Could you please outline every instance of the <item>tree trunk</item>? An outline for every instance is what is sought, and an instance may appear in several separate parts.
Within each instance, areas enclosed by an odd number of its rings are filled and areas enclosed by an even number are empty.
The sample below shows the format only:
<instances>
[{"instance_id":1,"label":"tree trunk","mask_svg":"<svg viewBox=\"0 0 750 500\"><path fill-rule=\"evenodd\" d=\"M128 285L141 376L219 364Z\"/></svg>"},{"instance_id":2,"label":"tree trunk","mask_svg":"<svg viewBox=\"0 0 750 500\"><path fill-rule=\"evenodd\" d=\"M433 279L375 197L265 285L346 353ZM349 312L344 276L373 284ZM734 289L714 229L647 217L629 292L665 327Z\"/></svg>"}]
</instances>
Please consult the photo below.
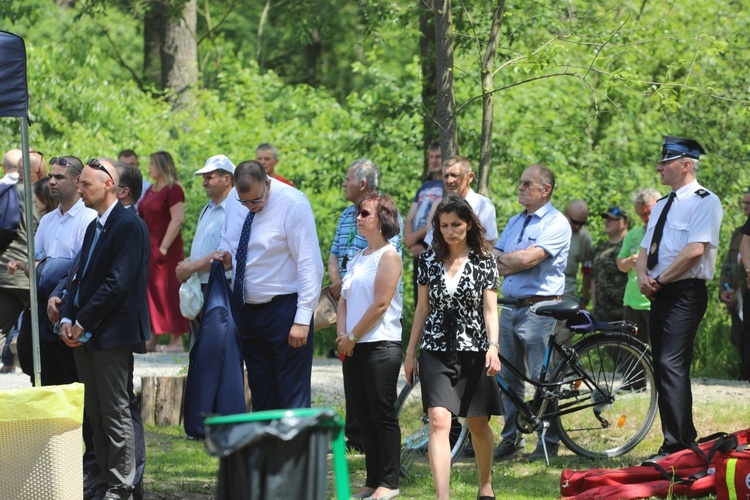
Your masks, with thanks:
<instances>
[{"instance_id":1,"label":"tree trunk","mask_svg":"<svg viewBox=\"0 0 750 500\"><path fill-rule=\"evenodd\" d=\"M162 81L165 89L169 91L169 99L177 109L187 106L191 100L191 90L198 82L197 57L197 42L196 35L197 17L196 0L188 0L181 15L172 15L168 16L161 53L161 65Z\"/></svg>"},{"instance_id":2,"label":"tree trunk","mask_svg":"<svg viewBox=\"0 0 750 500\"><path fill-rule=\"evenodd\" d=\"M422 84L422 104L424 109L423 116L423 150L426 151L430 144L439 137L439 130L436 120L436 67L435 44L435 21L434 6L427 2L420 2L420 53ZM423 161L423 179L426 179L428 172L428 157L424 154Z\"/></svg>"},{"instance_id":3,"label":"tree trunk","mask_svg":"<svg viewBox=\"0 0 750 500\"><path fill-rule=\"evenodd\" d=\"M492 132L494 116L493 99L493 68L495 55L497 51L498 37L503 19L505 0L499 0L493 14L493 18L485 54L483 59L481 80L482 84L482 100L483 106L479 169L478 174L478 192L486 196L488 192L488 177L491 164Z\"/></svg>"},{"instance_id":4,"label":"tree trunk","mask_svg":"<svg viewBox=\"0 0 750 500\"><path fill-rule=\"evenodd\" d=\"M436 81L437 119L440 130L440 139L442 154L444 160L453 155L459 154L456 126L453 63L453 41L451 0L435 0L435 29L436 51Z\"/></svg>"},{"instance_id":5,"label":"tree trunk","mask_svg":"<svg viewBox=\"0 0 750 500\"><path fill-rule=\"evenodd\" d=\"M145 13L144 22L144 48L143 77L145 84L153 85L162 89L161 66L161 53L164 42L164 27L167 21L168 13L168 6L162 1L155 1L150 6Z\"/></svg>"}]
</instances>

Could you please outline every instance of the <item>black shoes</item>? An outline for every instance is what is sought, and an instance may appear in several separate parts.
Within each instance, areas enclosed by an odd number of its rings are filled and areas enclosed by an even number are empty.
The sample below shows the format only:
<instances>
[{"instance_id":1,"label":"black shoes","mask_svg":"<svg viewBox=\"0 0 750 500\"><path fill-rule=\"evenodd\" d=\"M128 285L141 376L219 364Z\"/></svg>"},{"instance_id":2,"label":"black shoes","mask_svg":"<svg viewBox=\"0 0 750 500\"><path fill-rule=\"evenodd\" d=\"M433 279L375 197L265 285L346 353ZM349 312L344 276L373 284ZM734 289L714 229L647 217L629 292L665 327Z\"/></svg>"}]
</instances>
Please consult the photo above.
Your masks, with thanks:
<instances>
[{"instance_id":1,"label":"black shoes","mask_svg":"<svg viewBox=\"0 0 750 500\"><path fill-rule=\"evenodd\" d=\"M504 439L495 449L493 455L493 459L500 461L504 460L508 460L514 457L518 454L520 450L524 449L525 445L523 440L517 445L511 440Z\"/></svg>"},{"instance_id":2,"label":"black shoes","mask_svg":"<svg viewBox=\"0 0 750 500\"><path fill-rule=\"evenodd\" d=\"M531 454L527 457L528 462L532 462L541 460L545 460L545 456L544 449L540 443ZM547 456L550 458L558 456L559 448L559 444L547 444Z\"/></svg>"}]
</instances>

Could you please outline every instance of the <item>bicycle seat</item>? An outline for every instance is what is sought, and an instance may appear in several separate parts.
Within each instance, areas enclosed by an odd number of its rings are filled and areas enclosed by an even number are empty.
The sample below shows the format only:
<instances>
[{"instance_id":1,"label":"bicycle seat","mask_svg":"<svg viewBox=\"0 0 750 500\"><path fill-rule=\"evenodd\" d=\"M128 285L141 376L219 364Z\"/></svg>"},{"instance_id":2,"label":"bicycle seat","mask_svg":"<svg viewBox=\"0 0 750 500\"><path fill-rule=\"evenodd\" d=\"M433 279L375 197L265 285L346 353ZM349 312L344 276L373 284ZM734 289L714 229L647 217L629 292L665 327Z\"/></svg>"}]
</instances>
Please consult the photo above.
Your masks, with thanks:
<instances>
[{"instance_id":1,"label":"bicycle seat","mask_svg":"<svg viewBox=\"0 0 750 500\"><path fill-rule=\"evenodd\" d=\"M562 301L547 305L541 305L534 310L535 314L539 315L552 317L558 320L562 320L567 319L577 314L580 308L578 302L571 300L562 300Z\"/></svg>"}]
</instances>

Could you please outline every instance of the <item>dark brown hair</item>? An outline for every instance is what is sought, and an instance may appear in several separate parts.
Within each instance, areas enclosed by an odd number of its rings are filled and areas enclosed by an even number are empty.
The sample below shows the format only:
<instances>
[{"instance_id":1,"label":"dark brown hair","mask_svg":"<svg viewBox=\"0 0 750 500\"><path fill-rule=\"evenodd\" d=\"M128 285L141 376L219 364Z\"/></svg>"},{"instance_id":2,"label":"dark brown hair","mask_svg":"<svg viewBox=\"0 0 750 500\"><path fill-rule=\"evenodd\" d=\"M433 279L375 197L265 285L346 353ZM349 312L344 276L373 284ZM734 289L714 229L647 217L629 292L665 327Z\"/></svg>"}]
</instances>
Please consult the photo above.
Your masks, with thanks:
<instances>
[{"instance_id":1,"label":"dark brown hair","mask_svg":"<svg viewBox=\"0 0 750 500\"><path fill-rule=\"evenodd\" d=\"M361 210L362 206L365 201L374 201L377 205L377 209L376 214L381 226L381 232L386 240L389 240L400 232L399 216L397 207L393 199L387 195L379 194L371 194L360 200L357 206L358 211Z\"/></svg>"},{"instance_id":2,"label":"dark brown hair","mask_svg":"<svg viewBox=\"0 0 750 500\"><path fill-rule=\"evenodd\" d=\"M491 246L489 242L486 238L486 231L469 204L463 197L453 194L449 194L437 207L432 220L433 235L432 248L436 256L436 260L441 261L448 257L448 246L440 230L440 215L451 213L455 214L463 221L472 225L467 231L467 244L474 253L480 256L485 256L491 254Z\"/></svg>"}]
</instances>

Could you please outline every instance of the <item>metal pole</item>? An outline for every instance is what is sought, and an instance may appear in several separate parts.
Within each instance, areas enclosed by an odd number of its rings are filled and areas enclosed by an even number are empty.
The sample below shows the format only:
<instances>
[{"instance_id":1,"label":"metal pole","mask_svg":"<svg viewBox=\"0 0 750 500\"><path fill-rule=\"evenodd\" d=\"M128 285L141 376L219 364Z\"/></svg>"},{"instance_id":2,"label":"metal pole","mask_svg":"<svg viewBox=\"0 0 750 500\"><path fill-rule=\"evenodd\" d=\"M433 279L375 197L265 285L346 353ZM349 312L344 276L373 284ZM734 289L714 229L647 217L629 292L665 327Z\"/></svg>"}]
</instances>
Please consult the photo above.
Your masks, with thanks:
<instances>
[{"instance_id":1,"label":"metal pole","mask_svg":"<svg viewBox=\"0 0 750 500\"><path fill-rule=\"evenodd\" d=\"M28 117L21 117L22 154L23 158L25 218L26 227L28 264L30 292L31 329L32 335L34 382L35 387L41 387L41 368L37 293L37 287L35 269L35 262L34 235L35 231L33 214L31 174L31 166L29 148Z\"/></svg>"}]
</instances>

